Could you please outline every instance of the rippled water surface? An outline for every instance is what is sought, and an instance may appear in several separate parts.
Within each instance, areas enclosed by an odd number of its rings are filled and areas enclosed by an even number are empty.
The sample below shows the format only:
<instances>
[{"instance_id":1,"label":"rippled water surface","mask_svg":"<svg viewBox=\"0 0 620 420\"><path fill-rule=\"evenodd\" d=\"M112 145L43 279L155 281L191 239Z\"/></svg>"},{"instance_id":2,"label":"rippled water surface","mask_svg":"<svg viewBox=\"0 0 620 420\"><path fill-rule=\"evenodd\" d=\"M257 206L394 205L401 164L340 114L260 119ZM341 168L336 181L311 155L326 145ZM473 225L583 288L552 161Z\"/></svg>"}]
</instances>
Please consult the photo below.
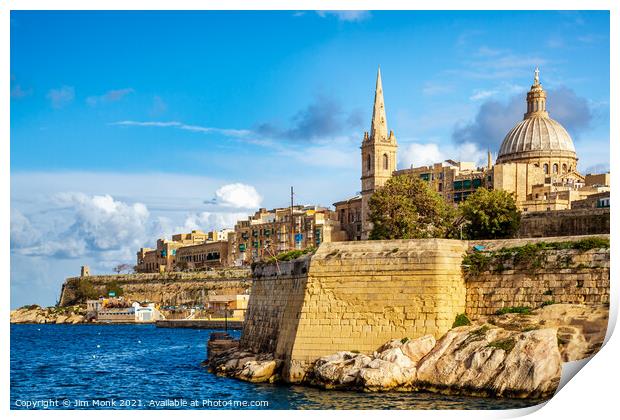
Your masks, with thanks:
<instances>
[{"instance_id":1,"label":"rippled water surface","mask_svg":"<svg viewBox=\"0 0 620 420\"><path fill-rule=\"evenodd\" d=\"M427 393L364 393L320 390L306 387L248 383L209 374L199 363L206 358L205 345L211 331L188 329L160 329L150 325L11 325L11 405L13 409L29 408L36 404L36 408L84 409L113 408L121 409L194 408L243 408L242 405L259 404L271 409L494 409L527 407L539 403L531 400L490 399L446 396Z\"/></svg>"}]
</instances>

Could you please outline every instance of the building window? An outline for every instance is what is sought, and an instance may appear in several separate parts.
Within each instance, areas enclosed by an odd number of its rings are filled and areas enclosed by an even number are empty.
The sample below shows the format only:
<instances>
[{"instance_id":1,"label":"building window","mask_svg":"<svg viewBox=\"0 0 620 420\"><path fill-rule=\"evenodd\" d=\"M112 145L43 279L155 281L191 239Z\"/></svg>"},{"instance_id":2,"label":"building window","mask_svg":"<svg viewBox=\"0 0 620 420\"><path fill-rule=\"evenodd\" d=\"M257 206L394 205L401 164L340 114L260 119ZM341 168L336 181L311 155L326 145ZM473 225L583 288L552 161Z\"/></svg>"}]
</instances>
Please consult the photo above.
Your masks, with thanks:
<instances>
[{"instance_id":1,"label":"building window","mask_svg":"<svg viewBox=\"0 0 620 420\"><path fill-rule=\"evenodd\" d=\"M385 155L384 153L383 158L383 168L384 170L388 170L389 166L389 159L386 153Z\"/></svg>"},{"instance_id":2,"label":"building window","mask_svg":"<svg viewBox=\"0 0 620 420\"><path fill-rule=\"evenodd\" d=\"M438 191L441 192L443 191L443 183L439 182L441 183L438 183Z\"/></svg>"},{"instance_id":3,"label":"building window","mask_svg":"<svg viewBox=\"0 0 620 420\"><path fill-rule=\"evenodd\" d=\"M563 173L567 173L567 166L568 165L564 164L562 166L562 171Z\"/></svg>"},{"instance_id":4,"label":"building window","mask_svg":"<svg viewBox=\"0 0 620 420\"><path fill-rule=\"evenodd\" d=\"M543 170L545 174L548 174L549 172L549 166L546 162L543 166Z\"/></svg>"},{"instance_id":5,"label":"building window","mask_svg":"<svg viewBox=\"0 0 620 420\"><path fill-rule=\"evenodd\" d=\"M367 162L367 171L370 172L371 170L371 156L369 155L367 155L366 164Z\"/></svg>"},{"instance_id":6,"label":"building window","mask_svg":"<svg viewBox=\"0 0 620 420\"><path fill-rule=\"evenodd\" d=\"M558 173L558 164L553 164L553 173L556 174Z\"/></svg>"}]
</instances>

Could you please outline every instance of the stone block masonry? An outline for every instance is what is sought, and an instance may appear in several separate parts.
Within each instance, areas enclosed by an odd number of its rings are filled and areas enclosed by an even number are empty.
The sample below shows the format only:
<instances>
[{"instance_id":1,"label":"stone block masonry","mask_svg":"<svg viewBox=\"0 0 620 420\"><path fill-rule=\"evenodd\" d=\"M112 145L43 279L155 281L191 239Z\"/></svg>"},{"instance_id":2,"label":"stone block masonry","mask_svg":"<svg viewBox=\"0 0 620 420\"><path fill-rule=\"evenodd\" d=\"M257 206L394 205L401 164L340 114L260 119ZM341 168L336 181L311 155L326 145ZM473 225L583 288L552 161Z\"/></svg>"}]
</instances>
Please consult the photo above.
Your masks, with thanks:
<instances>
[{"instance_id":1,"label":"stone block masonry","mask_svg":"<svg viewBox=\"0 0 620 420\"><path fill-rule=\"evenodd\" d=\"M521 307L538 308L545 304L556 303L587 304L591 305L609 304L610 278L610 248L583 250L571 249L553 249L538 251L536 257L540 266L532 267L525 262L520 264L510 258L499 263L494 261L486 270L473 275L465 274L467 295L466 300L466 314L473 319L483 315L490 315L505 307ZM528 243L544 242L549 243L570 241L575 242L588 237L583 235L574 237L557 237L522 240L483 241L479 243L491 252L504 248L518 247ZM598 237L609 237L609 235L599 235Z\"/></svg>"},{"instance_id":2,"label":"stone block masonry","mask_svg":"<svg viewBox=\"0 0 620 420\"><path fill-rule=\"evenodd\" d=\"M450 329L457 315L464 312L473 317L494 312L504 306L520 306L539 307L545 302L568 303L609 303L609 248L584 251L569 249L548 251L542 265L534 270L508 266L501 272L490 269L468 278L463 272L463 257L475 244L482 245L488 250L519 246L536 241L578 241L584 237L553 238L473 242L437 239L380 241L338 242L322 244L314 255L276 264L257 265L253 272L254 280L240 346L255 353L271 353L284 361L283 380L300 383L308 367L318 358L339 351L352 351L370 354L385 342L395 338L415 338L430 334L438 338Z\"/></svg>"},{"instance_id":3,"label":"stone block masonry","mask_svg":"<svg viewBox=\"0 0 620 420\"><path fill-rule=\"evenodd\" d=\"M105 295L108 285L115 283L123 289L124 297L129 300L149 301L164 305L175 305L190 304L204 301L207 294L232 294L243 293L250 288L252 280L250 269L231 268L196 272L173 272L161 274L153 273L128 274L75 277L66 279L62 287L59 302L60 306L66 306L76 303L75 292L79 281L88 280L96 290Z\"/></svg>"},{"instance_id":4,"label":"stone block masonry","mask_svg":"<svg viewBox=\"0 0 620 420\"><path fill-rule=\"evenodd\" d=\"M256 352L272 352L285 361L284 375L287 381L298 382L304 366L323 355L342 350L370 353L383 343L395 337L417 337L429 334L439 337L450 328L457 314L465 312L465 283L461 274L462 256L468 247L465 241L431 239L427 240L376 241L323 243L314 256L290 262L260 266L254 269L254 280L241 346Z\"/></svg>"}]
</instances>

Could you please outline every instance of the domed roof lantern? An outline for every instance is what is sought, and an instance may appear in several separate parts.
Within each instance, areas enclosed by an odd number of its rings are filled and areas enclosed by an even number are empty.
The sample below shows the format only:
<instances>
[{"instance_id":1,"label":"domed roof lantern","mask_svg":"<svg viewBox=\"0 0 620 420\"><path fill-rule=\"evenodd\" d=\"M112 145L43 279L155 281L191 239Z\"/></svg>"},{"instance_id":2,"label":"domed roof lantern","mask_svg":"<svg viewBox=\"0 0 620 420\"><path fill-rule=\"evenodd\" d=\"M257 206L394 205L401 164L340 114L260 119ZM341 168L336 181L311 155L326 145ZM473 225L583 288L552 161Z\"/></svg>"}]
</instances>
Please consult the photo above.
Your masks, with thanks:
<instances>
[{"instance_id":1,"label":"domed roof lantern","mask_svg":"<svg viewBox=\"0 0 620 420\"><path fill-rule=\"evenodd\" d=\"M524 115L524 119L509 131L503 141L498 154L497 163L528 160L535 161L540 158L550 156L573 158L576 164L576 155L573 141L564 127L549 116L546 106L546 93L540 82L540 72L537 66L534 75L534 82L527 94L527 111Z\"/></svg>"},{"instance_id":2,"label":"domed roof lantern","mask_svg":"<svg viewBox=\"0 0 620 420\"><path fill-rule=\"evenodd\" d=\"M524 116L524 118L528 118L534 116L549 117L546 109L546 93L542 86L540 82L539 74L540 72L538 67L536 67L535 72L534 82L530 90L527 95L527 111Z\"/></svg>"}]
</instances>

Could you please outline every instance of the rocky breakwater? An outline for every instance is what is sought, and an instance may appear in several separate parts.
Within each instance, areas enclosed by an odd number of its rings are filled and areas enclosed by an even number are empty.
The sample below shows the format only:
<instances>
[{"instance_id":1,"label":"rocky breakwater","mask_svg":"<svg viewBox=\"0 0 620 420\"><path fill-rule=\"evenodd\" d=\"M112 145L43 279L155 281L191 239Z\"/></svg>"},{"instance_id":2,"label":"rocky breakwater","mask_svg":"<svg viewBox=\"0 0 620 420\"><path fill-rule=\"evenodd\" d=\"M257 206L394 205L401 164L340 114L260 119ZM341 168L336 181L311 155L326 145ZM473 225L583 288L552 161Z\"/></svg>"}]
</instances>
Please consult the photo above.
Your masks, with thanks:
<instances>
[{"instance_id":1,"label":"rocky breakwater","mask_svg":"<svg viewBox=\"0 0 620 420\"><path fill-rule=\"evenodd\" d=\"M10 322L18 324L75 324L82 323L87 321L85 308L79 306L61 307L50 307L44 308L37 305L30 305L11 311L10 316Z\"/></svg>"},{"instance_id":2,"label":"rocky breakwater","mask_svg":"<svg viewBox=\"0 0 620 420\"><path fill-rule=\"evenodd\" d=\"M536 310L485 317L476 323L452 328L437 341L431 334L415 339L394 339L386 343L370 355L352 351L342 351L319 358L307 369L301 383L326 389L348 389L364 391L429 391L450 394L521 398L546 398L554 394L560 379L562 362L587 357L600 348L606 329L608 308L603 306L591 307L583 305L550 305ZM280 380L280 372L285 363L269 353L255 354L238 347L233 347L212 357L208 364L211 372L252 382L276 382Z\"/></svg>"}]
</instances>

